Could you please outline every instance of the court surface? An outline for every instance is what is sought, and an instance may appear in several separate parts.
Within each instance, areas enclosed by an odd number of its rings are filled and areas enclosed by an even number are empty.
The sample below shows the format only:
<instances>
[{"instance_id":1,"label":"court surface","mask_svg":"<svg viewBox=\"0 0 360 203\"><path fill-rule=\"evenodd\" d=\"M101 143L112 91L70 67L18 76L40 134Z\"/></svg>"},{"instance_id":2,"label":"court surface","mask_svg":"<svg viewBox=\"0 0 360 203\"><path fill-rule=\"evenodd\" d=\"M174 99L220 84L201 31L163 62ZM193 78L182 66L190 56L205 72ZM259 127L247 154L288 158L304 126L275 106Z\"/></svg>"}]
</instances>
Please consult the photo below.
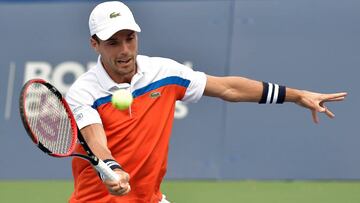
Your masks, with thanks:
<instances>
[{"instance_id":1,"label":"court surface","mask_svg":"<svg viewBox=\"0 0 360 203\"><path fill-rule=\"evenodd\" d=\"M179 203L241 203L241 202L248 203L360 203L360 181L349 181L345 182L329 181L167 181L163 183L162 190L172 202ZM63 181L56 180L52 181L0 181L0 203L39 203L43 202L60 203L66 202L72 190L72 181Z\"/></svg>"}]
</instances>

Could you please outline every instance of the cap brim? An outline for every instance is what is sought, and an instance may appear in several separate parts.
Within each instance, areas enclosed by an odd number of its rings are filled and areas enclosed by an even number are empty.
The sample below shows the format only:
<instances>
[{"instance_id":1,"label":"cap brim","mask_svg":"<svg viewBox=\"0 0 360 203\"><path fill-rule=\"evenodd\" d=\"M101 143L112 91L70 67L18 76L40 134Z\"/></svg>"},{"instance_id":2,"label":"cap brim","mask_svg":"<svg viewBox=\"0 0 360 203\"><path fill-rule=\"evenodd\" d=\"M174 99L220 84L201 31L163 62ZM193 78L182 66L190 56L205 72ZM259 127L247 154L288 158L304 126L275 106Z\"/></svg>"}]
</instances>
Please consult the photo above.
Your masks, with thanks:
<instances>
[{"instance_id":1,"label":"cap brim","mask_svg":"<svg viewBox=\"0 0 360 203\"><path fill-rule=\"evenodd\" d=\"M99 37L98 38L104 41L109 39L112 36L119 31L124 30L132 30L136 32L141 32L141 30L139 26L135 23L131 24L125 25L117 25L111 26L111 28L103 30L95 34Z\"/></svg>"}]
</instances>

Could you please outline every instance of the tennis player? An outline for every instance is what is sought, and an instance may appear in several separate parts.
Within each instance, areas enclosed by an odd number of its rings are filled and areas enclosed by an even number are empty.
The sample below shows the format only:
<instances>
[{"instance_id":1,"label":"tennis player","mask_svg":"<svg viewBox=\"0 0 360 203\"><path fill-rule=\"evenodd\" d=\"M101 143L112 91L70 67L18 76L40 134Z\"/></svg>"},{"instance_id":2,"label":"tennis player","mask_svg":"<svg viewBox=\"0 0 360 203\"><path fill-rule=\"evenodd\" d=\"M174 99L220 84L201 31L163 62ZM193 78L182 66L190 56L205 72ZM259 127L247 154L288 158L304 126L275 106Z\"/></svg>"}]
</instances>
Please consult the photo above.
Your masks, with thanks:
<instances>
[{"instance_id":1,"label":"tennis player","mask_svg":"<svg viewBox=\"0 0 360 203\"><path fill-rule=\"evenodd\" d=\"M73 159L72 165L74 181L74 191L71 196L69 202L74 203L164 203L168 202L160 190L160 185L166 173L170 135L174 118L175 102L179 100L187 102L197 102L203 95L220 98L226 101L235 102L256 102L266 104L280 104L284 102L292 102L311 110L313 121L318 122L318 113L324 113L332 119L335 115L325 106L325 102L341 101L346 97L346 93L323 94L290 88L272 83L257 81L238 76L220 77L208 75L202 72L194 71L171 59L138 55L138 34L141 30L129 8L121 2L113 1L98 4L90 14L89 23L91 47L99 54L97 65L78 78L67 93L67 100L71 107L79 127L87 142L96 155L100 158L118 174L120 178L119 182L106 180L97 173L88 162L77 158ZM128 110L122 111L115 109L110 101L112 93L119 89L129 89L134 97L134 101ZM78 146L77 150L81 152L82 148Z\"/></svg>"}]
</instances>

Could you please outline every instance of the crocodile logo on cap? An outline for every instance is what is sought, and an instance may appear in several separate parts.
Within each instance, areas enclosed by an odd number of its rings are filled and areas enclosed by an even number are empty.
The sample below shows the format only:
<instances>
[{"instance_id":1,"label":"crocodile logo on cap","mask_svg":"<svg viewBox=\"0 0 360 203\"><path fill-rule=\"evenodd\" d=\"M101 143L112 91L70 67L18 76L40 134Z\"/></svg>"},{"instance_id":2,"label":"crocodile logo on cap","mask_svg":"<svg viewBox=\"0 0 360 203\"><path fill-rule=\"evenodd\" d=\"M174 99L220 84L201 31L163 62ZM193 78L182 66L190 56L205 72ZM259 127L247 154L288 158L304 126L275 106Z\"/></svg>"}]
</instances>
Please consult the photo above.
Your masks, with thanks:
<instances>
[{"instance_id":1,"label":"crocodile logo on cap","mask_svg":"<svg viewBox=\"0 0 360 203\"><path fill-rule=\"evenodd\" d=\"M110 14L110 18L115 18L121 15L120 14L120 13L113 12Z\"/></svg>"}]
</instances>

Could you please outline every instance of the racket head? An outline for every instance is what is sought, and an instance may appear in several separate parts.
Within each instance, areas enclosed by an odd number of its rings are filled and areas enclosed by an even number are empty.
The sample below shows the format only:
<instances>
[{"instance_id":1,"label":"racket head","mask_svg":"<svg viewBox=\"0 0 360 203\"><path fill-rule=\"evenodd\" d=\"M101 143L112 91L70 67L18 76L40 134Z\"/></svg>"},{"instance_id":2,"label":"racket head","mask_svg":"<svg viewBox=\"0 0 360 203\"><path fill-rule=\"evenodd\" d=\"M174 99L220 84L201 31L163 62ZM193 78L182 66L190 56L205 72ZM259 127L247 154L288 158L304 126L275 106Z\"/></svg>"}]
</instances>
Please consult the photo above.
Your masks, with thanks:
<instances>
[{"instance_id":1,"label":"racket head","mask_svg":"<svg viewBox=\"0 0 360 203\"><path fill-rule=\"evenodd\" d=\"M19 102L20 117L27 133L33 142L44 152L51 156L58 157L66 157L71 155L75 148L78 132L76 123L70 108L60 92L52 85L44 80L40 79L32 79L25 83L21 91Z\"/></svg>"}]
</instances>

